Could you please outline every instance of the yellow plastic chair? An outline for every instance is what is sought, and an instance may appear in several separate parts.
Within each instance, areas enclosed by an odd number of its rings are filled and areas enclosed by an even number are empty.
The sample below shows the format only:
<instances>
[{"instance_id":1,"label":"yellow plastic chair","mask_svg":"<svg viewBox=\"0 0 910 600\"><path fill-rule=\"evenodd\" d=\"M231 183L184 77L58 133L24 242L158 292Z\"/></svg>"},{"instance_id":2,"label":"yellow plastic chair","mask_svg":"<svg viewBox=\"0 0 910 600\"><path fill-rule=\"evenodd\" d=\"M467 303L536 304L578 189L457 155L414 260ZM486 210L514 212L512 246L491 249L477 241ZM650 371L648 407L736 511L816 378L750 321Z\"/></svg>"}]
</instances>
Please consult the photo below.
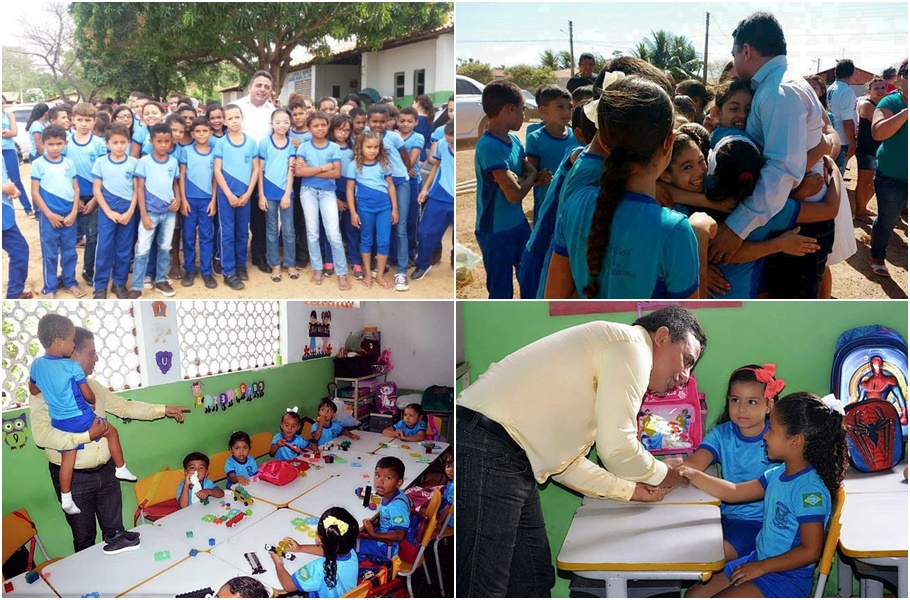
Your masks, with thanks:
<instances>
[{"instance_id":1,"label":"yellow plastic chair","mask_svg":"<svg viewBox=\"0 0 910 600\"><path fill-rule=\"evenodd\" d=\"M250 455L255 459L268 454L271 446L271 441L274 434L270 432L263 432L253 435L251 438L251 442Z\"/></svg>"},{"instance_id":2,"label":"yellow plastic chair","mask_svg":"<svg viewBox=\"0 0 910 600\"><path fill-rule=\"evenodd\" d=\"M438 549L441 542L446 539L450 538L454 536L454 527L450 525L453 517L454 509L454 505L449 505L442 514L442 524L439 530L439 534L434 537L434 556L437 569L437 573L439 578L441 595L445 598L444 582Z\"/></svg>"},{"instance_id":3,"label":"yellow plastic chair","mask_svg":"<svg viewBox=\"0 0 910 600\"><path fill-rule=\"evenodd\" d=\"M819 562L819 574L817 583L815 588L814 597L819 598L823 597L824 589L833 565L841 529L840 517L844 506L845 496L845 491L842 485L838 490L834 503L832 516L829 523L829 528L826 537L823 553Z\"/></svg>"},{"instance_id":4,"label":"yellow plastic chair","mask_svg":"<svg viewBox=\"0 0 910 600\"><path fill-rule=\"evenodd\" d=\"M367 597L369 592L371 588L371 581L363 581L358 585L347 593L342 596L344 598L363 598Z\"/></svg>"},{"instance_id":5,"label":"yellow plastic chair","mask_svg":"<svg viewBox=\"0 0 910 600\"><path fill-rule=\"evenodd\" d=\"M225 470L225 464L227 460L231 455L231 451L227 450L215 454L210 457L210 462L208 472L208 477L213 483L227 477Z\"/></svg>"},{"instance_id":6,"label":"yellow plastic chair","mask_svg":"<svg viewBox=\"0 0 910 600\"><path fill-rule=\"evenodd\" d=\"M427 547L434 535L437 524L437 514L442 501L442 496L440 490L436 489L429 502L424 509L427 521L420 544L420 548L413 564L409 564L404 561L401 562L397 575L405 578L410 597L414 597L411 581L412 575L422 566L428 582L432 581L425 559L425 552Z\"/></svg>"},{"instance_id":7,"label":"yellow plastic chair","mask_svg":"<svg viewBox=\"0 0 910 600\"><path fill-rule=\"evenodd\" d=\"M134 517L134 527L140 520L143 524L149 521L153 521L170 513L161 514L150 507L168 501L173 500L176 506L176 492L178 485L186 478L182 470L172 470L166 468L150 476L139 480L134 487L137 503L137 507Z\"/></svg>"},{"instance_id":8,"label":"yellow plastic chair","mask_svg":"<svg viewBox=\"0 0 910 600\"><path fill-rule=\"evenodd\" d=\"M36 546L40 549L45 561L35 566L36 570L59 559L51 559L39 537L36 527L25 508L21 508L5 516L2 521L2 563L6 563L17 550L34 539Z\"/></svg>"}]
</instances>

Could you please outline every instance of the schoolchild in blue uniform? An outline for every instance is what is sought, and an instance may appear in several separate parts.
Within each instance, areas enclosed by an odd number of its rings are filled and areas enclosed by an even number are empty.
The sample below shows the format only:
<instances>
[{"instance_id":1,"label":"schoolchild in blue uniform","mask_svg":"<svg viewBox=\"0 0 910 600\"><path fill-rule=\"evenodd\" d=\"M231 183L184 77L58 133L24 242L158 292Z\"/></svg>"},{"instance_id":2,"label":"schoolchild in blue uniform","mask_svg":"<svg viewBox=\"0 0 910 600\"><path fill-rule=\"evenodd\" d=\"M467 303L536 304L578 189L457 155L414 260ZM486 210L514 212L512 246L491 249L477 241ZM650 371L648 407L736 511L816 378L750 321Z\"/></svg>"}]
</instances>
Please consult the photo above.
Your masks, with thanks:
<instances>
[{"instance_id":1,"label":"schoolchild in blue uniform","mask_svg":"<svg viewBox=\"0 0 910 600\"><path fill-rule=\"evenodd\" d=\"M296 240L296 261L298 269L306 267L309 262L309 253L306 235L305 219L300 199L300 190L302 178L295 175L293 182L293 193L292 200L294 204L294 217ZM299 148L301 143L312 139L312 135L308 130L306 124L308 113L305 102L299 98L289 101L288 109L291 113L292 125L288 134L295 149Z\"/></svg>"},{"instance_id":2,"label":"schoolchild in blue uniform","mask_svg":"<svg viewBox=\"0 0 910 600\"><path fill-rule=\"evenodd\" d=\"M403 412L403 418L392 426L387 428L383 431L383 435L390 436L405 441L424 441L427 431L427 425L424 413L420 404L412 403L407 406Z\"/></svg>"},{"instance_id":3,"label":"schoolchild in blue uniform","mask_svg":"<svg viewBox=\"0 0 910 600\"><path fill-rule=\"evenodd\" d=\"M281 282L281 265L279 258L279 241L282 241L283 253L283 265L288 271L290 278L296 280L299 276L296 265L295 247L296 243L292 202L293 173L296 151L287 134L291 124L290 113L285 109L276 109L271 115L272 134L259 142L259 159L261 164L259 188L259 208L266 212L266 226L267 260L271 269L272 282Z\"/></svg>"},{"instance_id":4,"label":"schoolchild in blue uniform","mask_svg":"<svg viewBox=\"0 0 910 600\"><path fill-rule=\"evenodd\" d=\"M185 479L178 484L176 495L179 507L184 508L194 503L208 499L209 497L224 498L225 492L207 477L210 460L208 456L199 452L192 452L183 459Z\"/></svg>"},{"instance_id":5,"label":"schoolchild in blue uniform","mask_svg":"<svg viewBox=\"0 0 910 600\"><path fill-rule=\"evenodd\" d=\"M768 430L764 435L768 457L784 463L770 468L758 478L735 484L682 465L679 472L698 487L727 502L738 503L763 500L763 520L754 551L727 564L721 572L715 573L707 584L695 584L686 595L690 597L711 597L733 586L741 597L808 597L811 593L814 572L825 543L825 534L833 509L832 505L846 473L847 447L842 404L831 395L823 400L808 392L796 392L775 403L770 414Z\"/></svg>"},{"instance_id":6,"label":"schoolchild in blue uniform","mask_svg":"<svg viewBox=\"0 0 910 600\"><path fill-rule=\"evenodd\" d=\"M454 145L454 123L450 120L446 126L445 143L435 145L433 166L417 199L424 208L419 230L418 252L415 262L416 268L411 275L412 280L422 279L432 266L432 258L447 228L454 225L454 198L455 194L454 179L455 164Z\"/></svg>"},{"instance_id":7,"label":"schoolchild in blue uniform","mask_svg":"<svg viewBox=\"0 0 910 600\"><path fill-rule=\"evenodd\" d=\"M226 486L228 490L235 484L248 485L250 481L258 472L258 466L255 458L250 456L251 444L250 436L245 431L234 431L229 438L229 449L231 454L226 461L224 468L228 482Z\"/></svg>"},{"instance_id":8,"label":"schoolchild in blue uniform","mask_svg":"<svg viewBox=\"0 0 910 600\"><path fill-rule=\"evenodd\" d=\"M348 437L355 440L359 439L359 435L350 431L344 429L340 423L334 419L337 408L334 402L330 399L324 399L319 403L317 419L311 427L311 445L320 446L327 443L340 436Z\"/></svg>"},{"instance_id":9,"label":"schoolchild in blue uniform","mask_svg":"<svg viewBox=\"0 0 910 600\"><path fill-rule=\"evenodd\" d=\"M153 102L148 102L141 108L142 122L134 124L131 151L131 157L140 158L148 153L149 147L146 145L149 141L151 127L164 121L164 109L160 104Z\"/></svg>"},{"instance_id":10,"label":"schoolchild in blue uniform","mask_svg":"<svg viewBox=\"0 0 910 600\"><path fill-rule=\"evenodd\" d=\"M27 214L31 214L33 210L26 191L20 177L19 163L15 139L18 134L18 125L14 116L7 112L7 101L4 95L2 101L2 155L4 167L10 180L16 187L19 192L17 196ZM48 109L45 104L45 111Z\"/></svg>"},{"instance_id":11,"label":"schoolchild in blue uniform","mask_svg":"<svg viewBox=\"0 0 910 600\"><path fill-rule=\"evenodd\" d=\"M107 143L110 152L96 160L92 170L94 181L94 196L98 204L98 236L106 242L98 246L95 257L93 288L96 300L106 298L109 280L112 284L111 291L120 299L126 299L129 292L129 272L132 252L136 237L138 220L135 172L139 161L127 154L130 142L128 128L120 123L113 123L106 129Z\"/></svg>"},{"instance_id":12,"label":"schoolchild in blue uniform","mask_svg":"<svg viewBox=\"0 0 910 600\"><path fill-rule=\"evenodd\" d=\"M524 150L517 136L509 132L521 129L524 118L524 100L520 90L514 83L497 81L485 86L482 97L483 110L489 120L488 129L475 146L475 171L477 183L475 233L482 255L487 276L486 287L491 299L510 299L513 295L513 272L518 270L522 252L530 234L530 227L522 209L522 201L538 180L538 171L526 159Z\"/></svg>"},{"instance_id":13,"label":"schoolchild in blue uniform","mask_svg":"<svg viewBox=\"0 0 910 600\"><path fill-rule=\"evenodd\" d=\"M416 127L418 117L416 109L409 107L400 109L397 122L398 132L403 141L411 166L408 172L410 188L410 202L407 227L408 234L408 257L410 262L416 258L418 241L418 223L420 219L420 205L417 200L421 189L421 171L419 165L420 161L426 160L425 139L423 134L416 131Z\"/></svg>"},{"instance_id":14,"label":"schoolchild in blue uniform","mask_svg":"<svg viewBox=\"0 0 910 600\"><path fill-rule=\"evenodd\" d=\"M8 255L9 260L7 282L7 290L6 299L31 299L33 296L31 292L25 292L24 287L28 270L29 247L27 242L16 224L13 201L19 194L18 188L9 180L4 162L2 166L2 234L0 238L2 242L2 248Z\"/></svg>"},{"instance_id":15,"label":"schoolchild in blue uniform","mask_svg":"<svg viewBox=\"0 0 910 600\"><path fill-rule=\"evenodd\" d=\"M353 122L350 116L346 114L337 114L332 120L329 130L329 138L339 146L339 152L341 159L341 175L336 181L335 193L340 213L340 227L347 249L347 262L355 279L363 280L363 269L360 263L360 233L359 228L354 227L351 221L351 214L347 202L347 189L349 166L354 160L355 156L352 133Z\"/></svg>"},{"instance_id":16,"label":"schoolchild in blue uniform","mask_svg":"<svg viewBox=\"0 0 910 600\"><path fill-rule=\"evenodd\" d=\"M779 463L766 457L764 437L768 429L767 417L786 382L775 378L775 364L748 365L735 370L729 378L726 405L715 426L704 439L692 456L684 460L682 464L702 471L715 462L723 466L723 480L740 483L758 478L772 466ZM729 562L754 550L755 542L762 525L762 501L738 504L722 503L721 508L725 560Z\"/></svg>"},{"instance_id":17,"label":"schoolchild in blue uniform","mask_svg":"<svg viewBox=\"0 0 910 600\"><path fill-rule=\"evenodd\" d=\"M182 229L184 260L184 276L181 283L184 287L192 286L197 272L196 261L196 241L198 232L199 250L199 269L206 288L213 289L218 286L213 274L213 259L215 243L214 228L214 218L217 208L217 199L214 181L214 163L215 155L211 122L205 117L198 117L193 120L190 132L194 142L184 148L180 158L180 187L188 205L188 213L184 216Z\"/></svg>"},{"instance_id":18,"label":"schoolchild in blue uniform","mask_svg":"<svg viewBox=\"0 0 910 600\"><path fill-rule=\"evenodd\" d=\"M410 522L411 502L400 489L404 479L405 467L401 460L395 457L383 457L377 462L374 472L374 481L373 492L383 498L379 506L379 523L377 527L371 519L364 520L358 553L361 559L372 555L376 561L384 562L398 555L399 543L405 539Z\"/></svg>"},{"instance_id":19,"label":"schoolchild in blue uniform","mask_svg":"<svg viewBox=\"0 0 910 600\"><path fill-rule=\"evenodd\" d=\"M289 409L282 417L280 424L280 431L274 435L271 443L269 454L277 460L290 460L296 457L308 444L299 434L301 427L301 419L295 408L294 410Z\"/></svg>"}]
</instances>

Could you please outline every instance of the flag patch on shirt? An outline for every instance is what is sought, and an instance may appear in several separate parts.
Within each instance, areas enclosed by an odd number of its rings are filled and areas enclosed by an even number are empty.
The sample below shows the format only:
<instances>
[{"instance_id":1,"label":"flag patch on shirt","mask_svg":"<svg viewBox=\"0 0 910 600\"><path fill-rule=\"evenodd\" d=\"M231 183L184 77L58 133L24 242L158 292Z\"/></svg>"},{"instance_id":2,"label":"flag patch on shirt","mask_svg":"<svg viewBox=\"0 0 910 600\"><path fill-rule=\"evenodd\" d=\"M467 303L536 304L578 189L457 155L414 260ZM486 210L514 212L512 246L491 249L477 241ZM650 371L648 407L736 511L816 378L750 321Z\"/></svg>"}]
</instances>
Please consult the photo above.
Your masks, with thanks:
<instances>
[{"instance_id":1,"label":"flag patch on shirt","mask_svg":"<svg viewBox=\"0 0 910 600\"><path fill-rule=\"evenodd\" d=\"M397 525L401 525L404 524L404 517L400 515L397 515L392 518L392 523Z\"/></svg>"},{"instance_id":2,"label":"flag patch on shirt","mask_svg":"<svg viewBox=\"0 0 910 600\"><path fill-rule=\"evenodd\" d=\"M803 507L812 508L819 506L822 502L822 496L818 493L808 493L802 495Z\"/></svg>"}]
</instances>

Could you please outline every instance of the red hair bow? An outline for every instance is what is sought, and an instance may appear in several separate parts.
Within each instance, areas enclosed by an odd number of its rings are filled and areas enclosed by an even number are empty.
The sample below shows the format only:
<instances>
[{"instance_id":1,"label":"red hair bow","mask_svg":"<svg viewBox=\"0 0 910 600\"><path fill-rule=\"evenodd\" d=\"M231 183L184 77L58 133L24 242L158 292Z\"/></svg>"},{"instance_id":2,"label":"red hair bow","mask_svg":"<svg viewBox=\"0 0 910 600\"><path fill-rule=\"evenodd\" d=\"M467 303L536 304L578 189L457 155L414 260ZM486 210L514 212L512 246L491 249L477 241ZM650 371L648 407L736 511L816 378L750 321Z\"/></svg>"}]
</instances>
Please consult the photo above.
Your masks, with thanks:
<instances>
[{"instance_id":1,"label":"red hair bow","mask_svg":"<svg viewBox=\"0 0 910 600\"><path fill-rule=\"evenodd\" d=\"M784 389L785 385L785 381L780 379L775 379L776 366L772 363L765 363L763 367L759 369L754 369L756 380L765 384L764 398L768 399L772 399Z\"/></svg>"}]
</instances>

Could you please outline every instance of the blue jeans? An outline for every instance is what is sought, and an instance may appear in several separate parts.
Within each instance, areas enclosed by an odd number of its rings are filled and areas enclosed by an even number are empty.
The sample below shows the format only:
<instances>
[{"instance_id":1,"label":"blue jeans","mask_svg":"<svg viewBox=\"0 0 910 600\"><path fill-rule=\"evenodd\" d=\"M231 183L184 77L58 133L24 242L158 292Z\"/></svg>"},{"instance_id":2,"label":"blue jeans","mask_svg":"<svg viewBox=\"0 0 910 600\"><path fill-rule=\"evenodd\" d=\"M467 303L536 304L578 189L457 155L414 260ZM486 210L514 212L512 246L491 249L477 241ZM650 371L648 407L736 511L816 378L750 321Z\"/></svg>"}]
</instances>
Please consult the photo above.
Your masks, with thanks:
<instances>
[{"instance_id":1,"label":"blue jeans","mask_svg":"<svg viewBox=\"0 0 910 600\"><path fill-rule=\"evenodd\" d=\"M152 230L147 230L140 220L133 269L133 277L132 290L142 290L144 277L149 259L149 253L154 239L158 251L156 263L156 282L167 282L167 272L170 265L170 252L172 239L176 223L176 212L169 211L165 213L149 213L148 215L153 224Z\"/></svg>"},{"instance_id":2,"label":"blue jeans","mask_svg":"<svg viewBox=\"0 0 910 600\"><path fill-rule=\"evenodd\" d=\"M75 246L76 242L76 228L75 224L68 227L64 226L55 229L41 212L39 223L39 234L42 253L44 286L43 290L44 294L56 293L58 281L57 271L58 259L60 264L64 285L67 289L77 285L75 274L77 255Z\"/></svg>"},{"instance_id":3,"label":"blue jeans","mask_svg":"<svg viewBox=\"0 0 910 600\"><path fill-rule=\"evenodd\" d=\"M486 285L490 299L511 299L513 295L513 269L518 272L523 251L530 236L530 227L526 221L512 229L500 232L487 232L475 231L475 235L482 252L483 260L487 275L487 281Z\"/></svg>"},{"instance_id":4,"label":"blue jeans","mask_svg":"<svg viewBox=\"0 0 910 600\"><path fill-rule=\"evenodd\" d=\"M270 266L274 267L279 265L279 235L283 243L284 257L283 266L289 268L296 265L296 243L293 216L293 204L289 205L287 209L281 209L279 201L267 200L266 228L267 250L267 261ZM279 213L281 222L281 230L279 234Z\"/></svg>"},{"instance_id":5,"label":"blue jeans","mask_svg":"<svg viewBox=\"0 0 910 600\"><path fill-rule=\"evenodd\" d=\"M321 271L324 267L319 241L319 228L320 218L325 227L327 238L332 249L336 273L340 276L345 276L347 272L347 264L344 253L339 224L338 211L334 190L322 190L306 186L301 186L301 205L304 213L307 235L307 242L311 264L314 271Z\"/></svg>"},{"instance_id":6,"label":"blue jeans","mask_svg":"<svg viewBox=\"0 0 910 600\"><path fill-rule=\"evenodd\" d=\"M845 173L848 161L846 156L848 148L848 145L842 145L840 152L838 156L835 160L835 164L839 167L842 177Z\"/></svg>"},{"instance_id":7,"label":"blue jeans","mask_svg":"<svg viewBox=\"0 0 910 600\"><path fill-rule=\"evenodd\" d=\"M210 202L210 198L191 198L186 199L190 206L190 212L183 218L182 235L184 259L184 270L188 273L196 273L196 241L198 229L199 249L199 270L203 276L210 276L213 271L213 255L215 243L214 218L207 214L207 208Z\"/></svg>"},{"instance_id":8,"label":"blue jeans","mask_svg":"<svg viewBox=\"0 0 910 600\"><path fill-rule=\"evenodd\" d=\"M408 218L410 210L410 193L411 189L409 179L405 179L402 184L395 184L398 214L398 223L394 226L395 232L394 236L395 242L393 245L393 258L397 257L397 274L406 274L408 267L409 258L408 253Z\"/></svg>"},{"instance_id":9,"label":"blue jeans","mask_svg":"<svg viewBox=\"0 0 910 600\"><path fill-rule=\"evenodd\" d=\"M473 421L458 418L456 424L458 455L455 502L459 529L456 539L456 588L458 597L549 597L555 578L537 484L525 452L516 453L499 438L475 426Z\"/></svg>"},{"instance_id":10,"label":"blue jeans","mask_svg":"<svg viewBox=\"0 0 910 600\"><path fill-rule=\"evenodd\" d=\"M8 229L2 231L2 248L9 256L6 299L18 299L24 291L24 284L27 277L29 254L29 246L17 225L15 223Z\"/></svg>"},{"instance_id":11,"label":"blue jeans","mask_svg":"<svg viewBox=\"0 0 910 600\"><path fill-rule=\"evenodd\" d=\"M27 212L32 212L33 208L21 179L18 157L15 149L4 149L2 152L3 159L5 164L8 178L16 187L20 194L19 201L23 208Z\"/></svg>"},{"instance_id":12,"label":"blue jeans","mask_svg":"<svg viewBox=\"0 0 910 600\"><path fill-rule=\"evenodd\" d=\"M418 199L421 187L421 180L413 177L410 181L410 203L407 222L408 236L408 253L409 259L416 259L418 252L418 248L420 212L420 206Z\"/></svg>"},{"instance_id":13,"label":"blue jeans","mask_svg":"<svg viewBox=\"0 0 910 600\"><path fill-rule=\"evenodd\" d=\"M887 248L890 237L900 217L901 210L908 205L908 181L889 177L876 170L874 176L874 185L878 206L878 215L873 223L871 235L871 255L873 259L882 260L886 258Z\"/></svg>"}]
</instances>

